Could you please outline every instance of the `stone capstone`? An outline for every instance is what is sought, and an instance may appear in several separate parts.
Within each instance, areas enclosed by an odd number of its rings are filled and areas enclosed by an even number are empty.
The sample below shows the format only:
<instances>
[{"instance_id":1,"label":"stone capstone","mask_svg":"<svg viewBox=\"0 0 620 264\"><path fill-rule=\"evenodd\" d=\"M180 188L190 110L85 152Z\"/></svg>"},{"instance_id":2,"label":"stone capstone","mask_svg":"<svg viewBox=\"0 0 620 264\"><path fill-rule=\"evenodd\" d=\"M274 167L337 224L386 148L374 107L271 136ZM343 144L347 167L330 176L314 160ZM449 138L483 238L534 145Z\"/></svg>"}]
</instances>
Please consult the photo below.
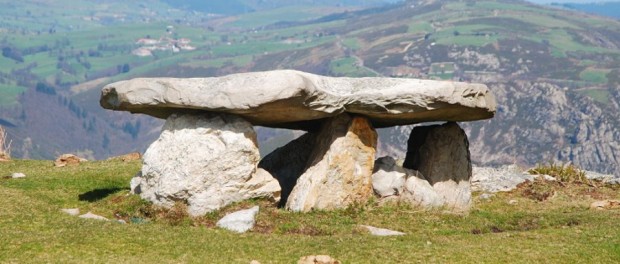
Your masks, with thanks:
<instances>
[{"instance_id":1,"label":"stone capstone","mask_svg":"<svg viewBox=\"0 0 620 264\"><path fill-rule=\"evenodd\" d=\"M395 78L381 78L375 77L361 78L327 77L291 70L278 70L276 71L242 73L219 77L205 78L141 78L113 83L103 87L100 103L106 109L129 111L135 113L142 113L161 118L165 118L174 113L201 112L222 112L238 115L255 125L312 130L322 119L335 116L344 112L365 116L376 128L433 121L467 121L485 119L493 117L496 110L495 99L485 85L459 82Z\"/></svg>"},{"instance_id":2,"label":"stone capstone","mask_svg":"<svg viewBox=\"0 0 620 264\"><path fill-rule=\"evenodd\" d=\"M298 179L286 202L286 208L293 211L302 211L306 212L315 209L328 209L343 208L354 203L364 203L372 194L372 187L371 178L376 148L377 134L368 120L363 117L342 114L325 121L317 134L313 149L308 159L304 172Z\"/></svg>"},{"instance_id":3,"label":"stone capstone","mask_svg":"<svg viewBox=\"0 0 620 264\"><path fill-rule=\"evenodd\" d=\"M472 173L472 168L469 149L469 143L465 133L455 122L449 122L442 125L422 126L415 127L412 131L408 143L408 151L404 162L403 167L415 170L419 172L433 188L438 195L444 200L447 207L458 210L468 210L471 200L471 191L470 180Z\"/></svg>"},{"instance_id":4,"label":"stone capstone","mask_svg":"<svg viewBox=\"0 0 620 264\"><path fill-rule=\"evenodd\" d=\"M170 207L176 202L187 203L189 215L199 216L234 202L257 197L270 196L279 191L276 180L264 171L257 173L257 164L260 158L256 141L256 135L251 124L237 116L222 114L179 115L175 114L168 118L158 139L148 147L144 155L142 171L131 182L132 191L139 194L143 198L161 206Z\"/></svg>"}]
</instances>

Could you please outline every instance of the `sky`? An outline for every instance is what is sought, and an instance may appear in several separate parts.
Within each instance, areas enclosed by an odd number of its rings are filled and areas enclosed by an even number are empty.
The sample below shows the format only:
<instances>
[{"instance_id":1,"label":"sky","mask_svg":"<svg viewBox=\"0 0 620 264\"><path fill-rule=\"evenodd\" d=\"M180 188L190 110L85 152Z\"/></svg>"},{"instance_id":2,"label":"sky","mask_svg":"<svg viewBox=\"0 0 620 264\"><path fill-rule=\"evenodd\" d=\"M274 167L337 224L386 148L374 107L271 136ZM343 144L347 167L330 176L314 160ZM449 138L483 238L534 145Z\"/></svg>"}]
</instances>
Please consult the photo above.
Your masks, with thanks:
<instances>
[{"instance_id":1,"label":"sky","mask_svg":"<svg viewBox=\"0 0 620 264\"><path fill-rule=\"evenodd\" d=\"M586 3L605 2L620 2L620 0L527 0L530 2L541 4L558 3Z\"/></svg>"}]
</instances>

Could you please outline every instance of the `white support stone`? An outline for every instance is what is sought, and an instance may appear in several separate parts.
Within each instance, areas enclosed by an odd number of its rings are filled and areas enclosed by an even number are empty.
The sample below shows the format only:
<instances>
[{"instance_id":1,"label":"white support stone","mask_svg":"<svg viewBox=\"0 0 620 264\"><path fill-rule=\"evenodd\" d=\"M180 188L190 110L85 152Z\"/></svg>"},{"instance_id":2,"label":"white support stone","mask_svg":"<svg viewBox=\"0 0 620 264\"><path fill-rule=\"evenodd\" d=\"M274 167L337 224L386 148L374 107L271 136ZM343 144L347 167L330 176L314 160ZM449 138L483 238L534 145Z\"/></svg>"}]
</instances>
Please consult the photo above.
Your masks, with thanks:
<instances>
[{"instance_id":1,"label":"white support stone","mask_svg":"<svg viewBox=\"0 0 620 264\"><path fill-rule=\"evenodd\" d=\"M257 175L257 164L260 158L256 140L256 135L251 124L239 117L225 114L175 115L168 117L160 137L145 151L142 172L132 180L132 189L138 191L143 198L161 206L170 207L176 202L186 203L191 216L199 216L227 205L231 203L259 196L269 196L272 190L277 196L279 189L276 180L264 171Z\"/></svg>"}]
</instances>

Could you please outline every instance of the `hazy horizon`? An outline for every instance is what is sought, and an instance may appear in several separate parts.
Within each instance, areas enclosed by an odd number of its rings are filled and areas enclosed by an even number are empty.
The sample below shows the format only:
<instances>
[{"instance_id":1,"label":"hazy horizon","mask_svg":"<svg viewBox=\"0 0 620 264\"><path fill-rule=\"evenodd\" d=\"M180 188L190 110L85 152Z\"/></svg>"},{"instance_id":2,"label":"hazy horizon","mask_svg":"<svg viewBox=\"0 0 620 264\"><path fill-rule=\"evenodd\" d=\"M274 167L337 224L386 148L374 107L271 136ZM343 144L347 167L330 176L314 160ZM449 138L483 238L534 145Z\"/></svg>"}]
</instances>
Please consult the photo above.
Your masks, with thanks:
<instances>
[{"instance_id":1,"label":"hazy horizon","mask_svg":"<svg viewBox=\"0 0 620 264\"><path fill-rule=\"evenodd\" d=\"M527 0L527 1L539 4L561 3L576 3L583 4L594 3L613 2L620 2L620 0Z\"/></svg>"}]
</instances>

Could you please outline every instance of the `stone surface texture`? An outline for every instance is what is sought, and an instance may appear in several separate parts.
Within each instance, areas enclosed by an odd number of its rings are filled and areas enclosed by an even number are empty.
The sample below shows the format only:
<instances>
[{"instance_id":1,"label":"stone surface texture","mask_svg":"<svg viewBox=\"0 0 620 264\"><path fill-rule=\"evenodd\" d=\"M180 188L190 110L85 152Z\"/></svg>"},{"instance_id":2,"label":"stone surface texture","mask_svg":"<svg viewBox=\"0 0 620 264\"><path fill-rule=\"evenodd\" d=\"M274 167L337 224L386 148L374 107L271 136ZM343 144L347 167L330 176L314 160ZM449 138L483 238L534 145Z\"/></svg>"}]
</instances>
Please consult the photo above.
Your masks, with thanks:
<instances>
[{"instance_id":1,"label":"stone surface texture","mask_svg":"<svg viewBox=\"0 0 620 264\"><path fill-rule=\"evenodd\" d=\"M442 125L422 126L415 127L412 131L408 143L408 150L403 167L419 171L437 193L444 200L446 207L457 210L468 210L471 200L471 191L470 180L472 173L472 167L470 157L468 140L464 131L455 122L449 122Z\"/></svg>"},{"instance_id":2,"label":"stone surface texture","mask_svg":"<svg viewBox=\"0 0 620 264\"><path fill-rule=\"evenodd\" d=\"M472 166L472 176L471 181L472 187L472 191L479 191L491 193L507 191L515 189L517 185L527 180L532 181L537 177L532 175L515 165L504 165L506 166L494 167L480 167Z\"/></svg>"},{"instance_id":3,"label":"stone surface texture","mask_svg":"<svg viewBox=\"0 0 620 264\"><path fill-rule=\"evenodd\" d=\"M298 260L297 264L341 264L341 262L327 255L314 255L310 256L306 256L302 257Z\"/></svg>"},{"instance_id":4,"label":"stone surface texture","mask_svg":"<svg viewBox=\"0 0 620 264\"><path fill-rule=\"evenodd\" d=\"M362 227L369 231L371 235L378 236L396 236L405 235L405 233L397 231L382 228L372 227L374 226L361 225L361 227Z\"/></svg>"},{"instance_id":5,"label":"stone surface texture","mask_svg":"<svg viewBox=\"0 0 620 264\"><path fill-rule=\"evenodd\" d=\"M472 172L471 185L472 191L476 192L477 191L491 193L509 191L514 190L517 186L517 185L526 181L533 181L539 177L543 177L544 180L552 181L557 180L549 175L535 175L528 173L528 169L521 168L514 164L512 165L505 165L497 167L484 167L472 166ZM592 180L596 180L606 184L620 184L620 176L616 176L608 174L604 174L588 171L584 171L587 178Z\"/></svg>"},{"instance_id":6,"label":"stone surface texture","mask_svg":"<svg viewBox=\"0 0 620 264\"><path fill-rule=\"evenodd\" d=\"M188 204L189 215L198 216L220 208L231 203L260 196L268 195L266 190L275 190L274 185L278 182L265 172L256 174L256 167L260 158L256 142L256 136L251 124L238 117L224 114L176 115L168 117L160 137L145 151L142 172L133 179L131 185L133 191L140 193L141 197L158 205L169 207L180 201Z\"/></svg>"},{"instance_id":7,"label":"stone surface texture","mask_svg":"<svg viewBox=\"0 0 620 264\"><path fill-rule=\"evenodd\" d=\"M80 218L89 219L91 219L105 221L110 221L107 218L99 215L93 214L92 212L88 212L85 214L77 216Z\"/></svg>"},{"instance_id":8,"label":"stone surface texture","mask_svg":"<svg viewBox=\"0 0 620 264\"><path fill-rule=\"evenodd\" d=\"M210 78L141 78L113 83L103 87L100 103L106 109L120 110L142 113L161 118L167 118L170 114L186 111L199 111L224 112L239 115L256 125L275 127L310 129L313 125L309 121L335 116L344 112L363 115L369 118L374 127L384 127L432 121L467 121L485 119L493 117L496 110L496 100L485 85L459 82L395 78L362 78L328 77L290 70L279 70L275 71L242 73Z\"/></svg>"},{"instance_id":9,"label":"stone surface texture","mask_svg":"<svg viewBox=\"0 0 620 264\"><path fill-rule=\"evenodd\" d=\"M406 202L414 206L425 207L438 207L445 204L445 200L437 193L426 179L418 172L414 170L404 168L398 165L392 157L386 156L376 160L372 177L374 193L379 197L381 202L386 202L395 201Z\"/></svg>"},{"instance_id":10,"label":"stone surface texture","mask_svg":"<svg viewBox=\"0 0 620 264\"><path fill-rule=\"evenodd\" d=\"M65 209L61 209L61 211L72 216L77 216L81 213L80 212L79 208L69 208Z\"/></svg>"},{"instance_id":11,"label":"stone surface texture","mask_svg":"<svg viewBox=\"0 0 620 264\"><path fill-rule=\"evenodd\" d=\"M407 170L397 165L393 157L386 156L378 159L375 161L372 178L373 189L376 195L382 198L401 195L404 191L405 183L409 175Z\"/></svg>"},{"instance_id":12,"label":"stone surface texture","mask_svg":"<svg viewBox=\"0 0 620 264\"><path fill-rule=\"evenodd\" d=\"M313 209L328 209L343 208L356 202L365 202L372 194L371 176L374 163L377 133L367 119L346 114L342 114L325 121L316 137L317 141L310 156L306 171L297 180L296 184L288 198L286 208L295 211L309 211Z\"/></svg>"},{"instance_id":13,"label":"stone surface texture","mask_svg":"<svg viewBox=\"0 0 620 264\"><path fill-rule=\"evenodd\" d=\"M252 229L255 223L255 218L259 211L259 206L255 206L249 209L242 210L228 214L218 221L216 224L218 227L222 228L239 233L244 233Z\"/></svg>"},{"instance_id":14,"label":"stone surface texture","mask_svg":"<svg viewBox=\"0 0 620 264\"><path fill-rule=\"evenodd\" d=\"M608 174L604 174L591 171L584 171L585 175L588 179L600 181L607 184L620 184L620 174L616 175Z\"/></svg>"},{"instance_id":15,"label":"stone surface texture","mask_svg":"<svg viewBox=\"0 0 620 264\"><path fill-rule=\"evenodd\" d=\"M11 178L15 179L18 178L24 178L27 176L23 173L17 172L16 173L12 173L11 176Z\"/></svg>"}]
</instances>

